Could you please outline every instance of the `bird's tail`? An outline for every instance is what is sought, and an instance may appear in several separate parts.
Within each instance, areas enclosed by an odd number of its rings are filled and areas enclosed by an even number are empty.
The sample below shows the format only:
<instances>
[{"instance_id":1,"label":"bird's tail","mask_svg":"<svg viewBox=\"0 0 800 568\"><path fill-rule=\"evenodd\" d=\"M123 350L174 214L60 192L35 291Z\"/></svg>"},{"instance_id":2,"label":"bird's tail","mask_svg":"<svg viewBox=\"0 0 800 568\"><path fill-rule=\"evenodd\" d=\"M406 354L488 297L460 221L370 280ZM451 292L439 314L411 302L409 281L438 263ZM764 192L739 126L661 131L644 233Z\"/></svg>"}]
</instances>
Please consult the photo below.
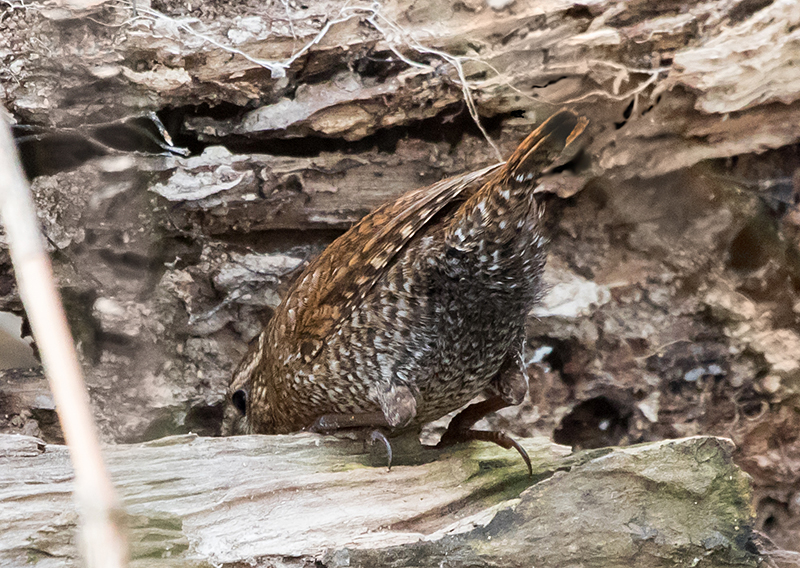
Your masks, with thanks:
<instances>
[{"instance_id":1,"label":"bird's tail","mask_svg":"<svg viewBox=\"0 0 800 568\"><path fill-rule=\"evenodd\" d=\"M567 149L583 132L588 124L588 120L568 110L561 110L546 120L522 142L502 167L487 180L485 184L462 205L449 223L445 238L449 248L463 252L480 251L479 258L490 258L484 252L491 248L497 248L499 252L495 256L500 258L506 243L516 240L524 247L529 245L539 247L543 242L537 229L541 211L535 202L533 189L537 178L548 168L554 165Z\"/></svg>"},{"instance_id":2,"label":"bird's tail","mask_svg":"<svg viewBox=\"0 0 800 568\"><path fill-rule=\"evenodd\" d=\"M565 150L569 146L583 133L588 123L588 119L569 110L563 109L551 116L534 131L523 140L508 160L503 168L498 174L509 181L524 182L529 182L540 175L544 170L553 164Z\"/></svg>"}]
</instances>

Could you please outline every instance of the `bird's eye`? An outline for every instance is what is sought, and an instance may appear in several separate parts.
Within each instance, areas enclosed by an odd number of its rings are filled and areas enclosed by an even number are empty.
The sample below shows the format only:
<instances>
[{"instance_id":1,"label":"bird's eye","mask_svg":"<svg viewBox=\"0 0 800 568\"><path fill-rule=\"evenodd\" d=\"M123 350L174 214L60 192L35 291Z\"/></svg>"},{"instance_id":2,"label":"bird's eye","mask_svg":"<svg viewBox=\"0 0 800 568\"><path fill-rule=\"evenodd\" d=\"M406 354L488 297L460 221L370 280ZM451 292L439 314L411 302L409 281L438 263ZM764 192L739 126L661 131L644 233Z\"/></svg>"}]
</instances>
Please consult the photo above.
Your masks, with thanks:
<instances>
[{"instance_id":1,"label":"bird's eye","mask_svg":"<svg viewBox=\"0 0 800 568\"><path fill-rule=\"evenodd\" d=\"M231 400L233 404L242 414L242 415L246 415L247 401L247 392L242 389L238 389L231 395Z\"/></svg>"}]
</instances>

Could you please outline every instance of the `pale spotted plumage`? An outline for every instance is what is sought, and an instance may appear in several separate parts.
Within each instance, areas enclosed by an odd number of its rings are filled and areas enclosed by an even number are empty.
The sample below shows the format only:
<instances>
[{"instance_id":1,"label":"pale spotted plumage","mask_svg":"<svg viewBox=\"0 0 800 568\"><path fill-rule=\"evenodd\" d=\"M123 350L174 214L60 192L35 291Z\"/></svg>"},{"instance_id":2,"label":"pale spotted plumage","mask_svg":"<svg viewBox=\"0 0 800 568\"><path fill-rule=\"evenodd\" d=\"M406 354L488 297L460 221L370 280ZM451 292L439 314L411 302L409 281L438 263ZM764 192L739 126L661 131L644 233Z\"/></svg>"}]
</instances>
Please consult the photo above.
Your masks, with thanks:
<instances>
[{"instance_id":1,"label":"pale spotted plumage","mask_svg":"<svg viewBox=\"0 0 800 568\"><path fill-rule=\"evenodd\" d=\"M305 269L233 377L230 392L247 392L245 432L285 433L310 427L320 415L381 413L391 428L421 425L456 409L489 387L510 403L519 403L528 385L516 362L524 339L524 319L538 297L545 256L539 224L542 213L533 196L533 182L585 128L586 120L563 110L530 134L506 162L410 192L373 212L336 241Z\"/></svg>"}]
</instances>

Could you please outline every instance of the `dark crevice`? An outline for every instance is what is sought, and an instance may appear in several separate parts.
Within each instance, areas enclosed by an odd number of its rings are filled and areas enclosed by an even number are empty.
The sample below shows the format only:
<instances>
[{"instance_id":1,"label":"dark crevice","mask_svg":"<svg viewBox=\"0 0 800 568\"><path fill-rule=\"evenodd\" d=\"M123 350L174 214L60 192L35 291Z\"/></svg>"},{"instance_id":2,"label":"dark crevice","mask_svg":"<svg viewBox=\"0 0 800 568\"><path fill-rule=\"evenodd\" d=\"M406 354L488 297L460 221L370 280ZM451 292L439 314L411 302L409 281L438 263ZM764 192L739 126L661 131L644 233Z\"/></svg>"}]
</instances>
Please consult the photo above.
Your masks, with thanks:
<instances>
[{"instance_id":1,"label":"dark crevice","mask_svg":"<svg viewBox=\"0 0 800 568\"><path fill-rule=\"evenodd\" d=\"M162 262L161 258L154 258L129 251L117 252L107 249L101 249L98 253L101 259L111 266L124 270L129 270L136 274L140 274L143 271L154 271L159 269Z\"/></svg>"},{"instance_id":2,"label":"dark crevice","mask_svg":"<svg viewBox=\"0 0 800 568\"><path fill-rule=\"evenodd\" d=\"M302 67L294 78L292 82L297 85L310 85L322 83L330 81L338 74L348 70L347 60L339 59L332 61L330 55L326 54L320 54L313 51L305 53Z\"/></svg>"},{"instance_id":3,"label":"dark crevice","mask_svg":"<svg viewBox=\"0 0 800 568\"><path fill-rule=\"evenodd\" d=\"M90 159L118 152L137 152L145 154L156 154L165 153L167 145L154 122L146 116L139 116L116 122L59 130L37 125L15 125L13 132L24 170L29 180L41 175L53 175L60 172L75 169Z\"/></svg>"},{"instance_id":4,"label":"dark crevice","mask_svg":"<svg viewBox=\"0 0 800 568\"><path fill-rule=\"evenodd\" d=\"M382 83L390 77L395 77L409 66L389 50L375 51L368 48L363 48L352 52L349 57L345 54L333 64L329 53L311 51L306 54L301 68L294 77L292 83L296 85L307 85L329 81L341 72L352 71L359 74L364 83L373 82ZM431 57L419 54L414 58L418 63L429 64Z\"/></svg>"},{"instance_id":5,"label":"dark crevice","mask_svg":"<svg viewBox=\"0 0 800 568\"><path fill-rule=\"evenodd\" d=\"M548 174L556 174L566 172L571 172L577 174L589 171L591 168L592 164L590 155L586 153L584 148L581 148L576 154L576 155L560 166L554 167L547 170Z\"/></svg>"},{"instance_id":6,"label":"dark crevice","mask_svg":"<svg viewBox=\"0 0 800 568\"><path fill-rule=\"evenodd\" d=\"M438 115L406 125L383 129L378 132L355 141L311 135L297 138L280 138L280 132L269 132L248 136L230 136L202 140L197 132L186 129L184 125L193 118L204 117L222 121L235 120L250 108L224 103L213 107L207 104L163 109L156 113L172 140L164 140L154 122L145 116L128 119L119 122L61 131L34 125L17 125L14 129L15 139L21 155L24 169L29 179L42 175L50 175L74 169L91 159L116 152L136 152L146 154L168 154L167 145L187 150L190 155L197 155L210 145L223 145L233 153L261 153L279 156L300 157L315 157L324 152L335 152L352 155L374 150L392 154L401 140L410 138L432 143L444 142L454 147L467 136L482 137L481 133L463 104L457 103L444 108ZM519 116L519 112L481 118L483 126L491 136L496 137L506 119ZM381 70L369 70L377 74Z\"/></svg>"},{"instance_id":7,"label":"dark crevice","mask_svg":"<svg viewBox=\"0 0 800 568\"><path fill-rule=\"evenodd\" d=\"M599 396L579 403L563 420L553 433L553 440L557 443L572 446L577 449L587 449L618 445L628 431L629 421L632 411L623 405L604 396Z\"/></svg>"},{"instance_id":8,"label":"dark crevice","mask_svg":"<svg viewBox=\"0 0 800 568\"><path fill-rule=\"evenodd\" d=\"M774 0L743 0L743 1L734 6L729 13L729 18L732 25L743 21L749 18L757 12L773 4Z\"/></svg>"},{"instance_id":9,"label":"dark crevice","mask_svg":"<svg viewBox=\"0 0 800 568\"><path fill-rule=\"evenodd\" d=\"M686 8L683 0L663 0L659 2L645 3L637 3L636 8L621 10L611 17L606 20L606 25L613 27L620 28L632 27L639 23L653 20L660 17L680 14L684 12Z\"/></svg>"},{"instance_id":10,"label":"dark crevice","mask_svg":"<svg viewBox=\"0 0 800 568\"><path fill-rule=\"evenodd\" d=\"M183 129L170 132L176 144L190 149L193 154L200 153L208 145L223 145L233 153L259 153L295 157L314 157L324 153L360 154L374 150L389 153L394 153L399 141L409 138L432 143L445 142L454 147L466 136L482 137L480 131L463 104L457 103L446 107L436 116L404 125L384 129L355 141L348 141L341 138L330 138L312 134L294 138L282 138L280 131L267 131L246 135L232 135L215 138L204 135L202 141L199 134ZM191 119L210 116L201 114L203 109L189 107L165 111L159 115L167 128ZM481 117L481 123L490 135L498 135L503 123L512 114L504 114L491 117ZM173 119L172 113L178 113L184 120Z\"/></svg>"},{"instance_id":11,"label":"dark crevice","mask_svg":"<svg viewBox=\"0 0 800 568\"><path fill-rule=\"evenodd\" d=\"M20 128L15 128L14 133L24 172L29 180L41 175L53 175L61 171L67 171L78 167L89 160L107 154L98 145L78 134L56 133L31 135L27 133L20 135Z\"/></svg>"},{"instance_id":12,"label":"dark crevice","mask_svg":"<svg viewBox=\"0 0 800 568\"><path fill-rule=\"evenodd\" d=\"M301 257L306 256L306 251L313 250L317 253L342 234L345 230L321 229L275 229L277 230L253 231L245 233L226 233L215 236L215 240L243 250L260 254L276 253Z\"/></svg>"},{"instance_id":13,"label":"dark crevice","mask_svg":"<svg viewBox=\"0 0 800 568\"><path fill-rule=\"evenodd\" d=\"M103 331L97 333L95 338L98 349L124 356L136 356L139 346L132 337L119 333Z\"/></svg>"},{"instance_id":14,"label":"dark crevice","mask_svg":"<svg viewBox=\"0 0 800 568\"><path fill-rule=\"evenodd\" d=\"M590 21L594 19L595 15L594 15L589 7L585 5L576 4L566 10L565 17L567 17L578 20L578 19L582 19Z\"/></svg>"},{"instance_id":15,"label":"dark crevice","mask_svg":"<svg viewBox=\"0 0 800 568\"><path fill-rule=\"evenodd\" d=\"M183 427L187 432L192 432L202 436L217 436L221 435L221 428L224 411L224 403L221 402L213 405L198 404L191 407L187 413L183 423Z\"/></svg>"},{"instance_id":16,"label":"dark crevice","mask_svg":"<svg viewBox=\"0 0 800 568\"><path fill-rule=\"evenodd\" d=\"M389 50L384 52L373 52L365 55L353 61L352 66L354 70L363 78L372 78L382 83L391 76L397 75L400 71L407 67L407 64L399 59Z\"/></svg>"},{"instance_id":17,"label":"dark crevice","mask_svg":"<svg viewBox=\"0 0 800 568\"><path fill-rule=\"evenodd\" d=\"M767 263L770 258L770 244L774 238L763 224L754 221L746 225L734 238L729 247L729 265L732 269L746 272L757 270Z\"/></svg>"},{"instance_id":18,"label":"dark crevice","mask_svg":"<svg viewBox=\"0 0 800 568\"><path fill-rule=\"evenodd\" d=\"M559 81L569 78L565 75L561 75L563 76L558 76L551 79L540 85L535 84L530 87L533 89L542 89L559 82Z\"/></svg>"},{"instance_id":19,"label":"dark crevice","mask_svg":"<svg viewBox=\"0 0 800 568\"><path fill-rule=\"evenodd\" d=\"M574 386L578 381L580 377L572 371L576 370L573 362L577 357L574 342L558 340L548 337L542 337L534 340L552 347L552 351L543 359L553 370L559 374L563 382L570 386Z\"/></svg>"},{"instance_id":20,"label":"dark crevice","mask_svg":"<svg viewBox=\"0 0 800 568\"><path fill-rule=\"evenodd\" d=\"M71 332L76 343L80 344L84 357L95 364L100 362L101 350L98 344L101 326L93 314L93 307L99 293L94 290L80 290L69 287L64 287L60 289L62 301ZM23 334L27 331L23 325Z\"/></svg>"},{"instance_id":21,"label":"dark crevice","mask_svg":"<svg viewBox=\"0 0 800 568\"><path fill-rule=\"evenodd\" d=\"M768 497L760 501L757 506L758 516L756 523L756 528L768 535L773 535L781 529L788 523L790 517L786 503L781 502L773 498Z\"/></svg>"},{"instance_id":22,"label":"dark crevice","mask_svg":"<svg viewBox=\"0 0 800 568\"><path fill-rule=\"evenodd\" d=\"M630 103L626 107L623 112L623 120L615 123L615 127L617 130L621 128L626 124L632 113L635 99L631 99Z\"/></svg>"},{"instance_id":23,"label":"dark crevice","mask_svg":"<svg viewBox=\"0 0 800 568\"><path fill-rule=\"evenodd\" d=\"M203 403L199 403L188 407L175 407L163 409L161 415L152 421L141 436L124 440L129 443L136 443L158 439L168 436L194 433L203 436L219 436L224 412L224 403L219 402L211 405Z\"/></svg>"},{"instance_id":24,"label":"dark crevice","mask_svg":"<svg viewBox=\"0 0 800 568\"><path fill-rule=\"evenodd\" d=\"M160 153L165 150L158 143L162 141L161 135L152 120L146 117L137 117L126 121L120 124L101 126L94 128L91 133L94 140L112 149L127 152Z\"/></svg>"}]
</instances>

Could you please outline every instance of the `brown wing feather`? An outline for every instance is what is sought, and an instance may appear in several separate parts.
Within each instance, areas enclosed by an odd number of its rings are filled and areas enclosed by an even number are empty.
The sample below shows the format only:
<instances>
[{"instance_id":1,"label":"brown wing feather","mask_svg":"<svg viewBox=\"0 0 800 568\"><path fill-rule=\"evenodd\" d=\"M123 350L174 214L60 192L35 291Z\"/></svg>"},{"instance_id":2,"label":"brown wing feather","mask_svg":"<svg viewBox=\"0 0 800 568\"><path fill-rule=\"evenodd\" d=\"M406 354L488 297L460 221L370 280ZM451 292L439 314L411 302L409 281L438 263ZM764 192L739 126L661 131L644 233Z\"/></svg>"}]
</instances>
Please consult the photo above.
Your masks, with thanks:
<instances>
[{"instance_id":1,"label":"brown wing feather","mask_svg":"<svg viewBox=\"0 0 800 568\"><path fill-rule=\"evenodd\" d=\"M300 350L306 358L313 357L322 345L322 341L360 303L383 274L389 264L397 254L439 211L474 185L485 180L487 175L497 170L503 164L496 164L477 171L446 179L429 186L408 192L395 201L379 207L331 244L320 256L311 263L288 293L288 300L283 312L275 316L286 319L286 334L298 341L308 341L308 347ZM322 287L317 282L326 282Z\"/></svg>"},{"instance_id":2,"label":"brown wing feather","mask_svg":"<svg viewBox=\"0 0 800 568\"><path fill-rule=\"evenodd\" d=\"M318 353L325 340L365 297L381 277L393 259L426 224L449 203L460 197L469 197L467 190L478 183L486 183L493 179L508 178L529 182L585 129L587 121L567 109L553 115L523 141L506 163L496 164L477 171L446 179L429 186L408 192L396 200L378 208L330 245L304 272L288 293L288 301L276 315L274 325L289 341L284 343L293 353L285 353L291 358L298 348L301 356L308 361Z\"/></svg>"}]
</instances>

